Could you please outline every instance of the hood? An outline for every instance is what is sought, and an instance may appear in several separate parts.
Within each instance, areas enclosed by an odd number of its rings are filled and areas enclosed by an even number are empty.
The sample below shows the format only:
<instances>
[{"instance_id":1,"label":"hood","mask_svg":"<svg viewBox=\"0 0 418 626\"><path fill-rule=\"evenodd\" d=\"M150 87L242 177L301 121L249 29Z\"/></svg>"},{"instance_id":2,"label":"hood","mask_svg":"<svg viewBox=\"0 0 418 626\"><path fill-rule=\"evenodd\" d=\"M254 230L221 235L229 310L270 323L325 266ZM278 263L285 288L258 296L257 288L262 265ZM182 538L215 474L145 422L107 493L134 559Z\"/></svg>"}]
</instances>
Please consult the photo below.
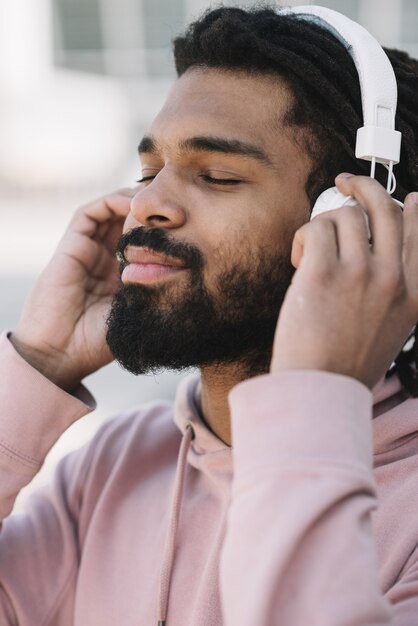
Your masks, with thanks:
<instances>
[{"instance_id":1,"label":"hood","mask_svg":"<svg viewBox=\"0 0 418 626\"><path fill-rule=\"evenodd\" d=\"M184 436L188 427L192 428L194 436L190 446L187 458L189 464L205 473L217 482L217 487L223 484L229 492L232 475L232 455L231 448L214 434L206 424L203 418L201 407L201 381L200 376L195 374L187 377L182 380L176 395L174 418L175 423Z\"/></svg>"},{"instance_id":2,"label":"hood","mask_svg":"<svg viewBox=\"0 0 418 626\"><path fill-rule=\"evenodd\" d=\"M188 463L204 472L227 473L232 470L232 461L231 448L216 436L209 428L204 421L201 408L201 380L198 374L188 376L182 380L177 391L175 404L174 421L183 435L188 426L192 427L194 435L188 456ZM401 444L405 437L411 437L418 433L418 399L411 398L402 385L397 375L393 374L390 378L382 378L372 390L373 402L373 423L374 453L379 454Z\"/></svg>"}]
</instances>

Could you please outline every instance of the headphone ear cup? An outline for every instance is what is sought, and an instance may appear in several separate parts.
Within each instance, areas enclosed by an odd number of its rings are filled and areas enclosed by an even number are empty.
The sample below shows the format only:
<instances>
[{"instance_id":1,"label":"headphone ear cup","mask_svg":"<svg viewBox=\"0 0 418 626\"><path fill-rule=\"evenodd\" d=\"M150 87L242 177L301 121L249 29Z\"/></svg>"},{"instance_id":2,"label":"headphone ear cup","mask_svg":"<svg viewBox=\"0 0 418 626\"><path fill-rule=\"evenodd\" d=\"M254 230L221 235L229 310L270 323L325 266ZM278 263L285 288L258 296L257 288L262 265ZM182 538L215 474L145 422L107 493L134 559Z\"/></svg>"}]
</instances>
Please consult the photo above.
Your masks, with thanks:
<instances>
[{"instance_id":1,"label":"headphone ear cup","mask_svg":"<svg viewBox=\"0 0 418 626\"><path fill-rule=\"evenodd\" d=\"M327 189L320 194L312 210L311 216L311 220L318 215L336 209L346 206L360 206L356 199L351 196L347 196L341 193L335 186ZM368 217L365 211L363 209L363 213L366 223L369 241L371 236L369 225ZM395 200L401 207L403 204Z\"/></svg>"},{"instance_id":2,"label":"headphone ear cup","mask_svg":"<svg viewBox=\"0 0 418 626\"><path fill-rule=\"evenodd\" d=\"M354 206L359 204L352 196L347 196L341 193L335 186L327 189L320 194L315 203L311 215L311 220L318 215L324 212L340 208L344 206Z\"/></svg>"}]
</instances>

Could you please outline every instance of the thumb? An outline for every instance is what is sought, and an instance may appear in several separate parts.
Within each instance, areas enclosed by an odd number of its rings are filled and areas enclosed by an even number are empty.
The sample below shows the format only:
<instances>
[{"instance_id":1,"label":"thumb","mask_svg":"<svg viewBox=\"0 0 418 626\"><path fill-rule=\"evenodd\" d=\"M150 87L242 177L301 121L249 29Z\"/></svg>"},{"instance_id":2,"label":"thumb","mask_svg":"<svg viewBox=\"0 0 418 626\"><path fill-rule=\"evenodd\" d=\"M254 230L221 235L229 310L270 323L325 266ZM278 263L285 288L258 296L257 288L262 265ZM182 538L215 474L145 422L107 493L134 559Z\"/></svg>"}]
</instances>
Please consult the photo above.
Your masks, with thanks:
<instances>
[{"instance_id":1,"label":"thumb","mask_svg":"<svg viewBox=\"0 0 418 626\"><path fill-rule=\"evenodd\" d=\"M291 262L295 269L298 269L303 257L305 245L305 241L306 229L308 225L307 223L300 228L296 231L292 242L291 255Z\"/></svg>"}]
</instances>

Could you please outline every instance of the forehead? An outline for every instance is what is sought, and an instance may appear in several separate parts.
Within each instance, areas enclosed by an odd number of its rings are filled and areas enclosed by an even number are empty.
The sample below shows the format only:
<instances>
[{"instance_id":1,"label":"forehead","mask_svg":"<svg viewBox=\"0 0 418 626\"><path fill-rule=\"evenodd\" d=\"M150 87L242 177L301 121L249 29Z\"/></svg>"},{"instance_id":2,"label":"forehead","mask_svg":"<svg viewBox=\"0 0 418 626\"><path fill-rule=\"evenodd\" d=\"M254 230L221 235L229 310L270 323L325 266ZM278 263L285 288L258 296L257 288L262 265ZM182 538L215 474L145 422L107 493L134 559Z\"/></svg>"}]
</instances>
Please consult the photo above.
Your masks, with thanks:
<instances>
[{"instance_id":1,"label":"forehead","mask_svg":"<svg viewBox=\"0 0 418 626\"><path fill-rule=\"evenodd\" d=\"M220 136L228 136L258 143L262 142L265 147L278 139L271 136L280 133L282 117L289 107L292 100L289 89L284 80L277 76L263 75L254 75L242 72L237 72L199 68L190 70L177 80L170 91L165 104L151 125L150 134L163 141L171 139L180 141L184 135L200 135L208 133Z\"/></svg>"}]
</instances>

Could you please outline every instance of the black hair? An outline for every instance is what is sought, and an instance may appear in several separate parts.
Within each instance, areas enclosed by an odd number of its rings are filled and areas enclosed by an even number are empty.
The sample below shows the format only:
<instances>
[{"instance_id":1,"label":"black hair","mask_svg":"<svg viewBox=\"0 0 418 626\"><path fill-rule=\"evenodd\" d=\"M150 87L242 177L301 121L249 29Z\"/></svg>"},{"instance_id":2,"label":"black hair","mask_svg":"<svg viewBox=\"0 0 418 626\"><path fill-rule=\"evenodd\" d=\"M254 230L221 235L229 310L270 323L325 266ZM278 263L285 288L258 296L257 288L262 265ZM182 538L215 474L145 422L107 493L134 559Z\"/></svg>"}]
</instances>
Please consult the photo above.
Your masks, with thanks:
<instances>
[{"instance_id":1,"label":"black hair","mask_svg":"<svg viewBox=\"0 0 418 626\"><path fill-rule=\"evenodd\" d=\"M174 39L174 57L178 77L191 68L200 67L259 74L277 74L285 81L294 97L283 123L296 133L314 164L306 182L306 191L312 206L322 190L334 185L334 177L341 171L369 175L370 165L355 158L354 149L357 129L363 125L361 98L358 74L352 58L342 43L326 29L295 14L281 14L269 7L242 9L234 7L221 7L207 12L198 20L190 25L185 34ZM397 181L396 198L403 201L407 193L418 188L418 62L404 52L384 48L394 69L398 85L398 103L395 127L402 132L401 162L394 169ZM418 330L416 326L414 346L407 351L402 351L395 360L395 368L405 388L414 396L418 396ZM379 165L375 176L386 185L387 171Z\"/></svg>"}]
</instances>

